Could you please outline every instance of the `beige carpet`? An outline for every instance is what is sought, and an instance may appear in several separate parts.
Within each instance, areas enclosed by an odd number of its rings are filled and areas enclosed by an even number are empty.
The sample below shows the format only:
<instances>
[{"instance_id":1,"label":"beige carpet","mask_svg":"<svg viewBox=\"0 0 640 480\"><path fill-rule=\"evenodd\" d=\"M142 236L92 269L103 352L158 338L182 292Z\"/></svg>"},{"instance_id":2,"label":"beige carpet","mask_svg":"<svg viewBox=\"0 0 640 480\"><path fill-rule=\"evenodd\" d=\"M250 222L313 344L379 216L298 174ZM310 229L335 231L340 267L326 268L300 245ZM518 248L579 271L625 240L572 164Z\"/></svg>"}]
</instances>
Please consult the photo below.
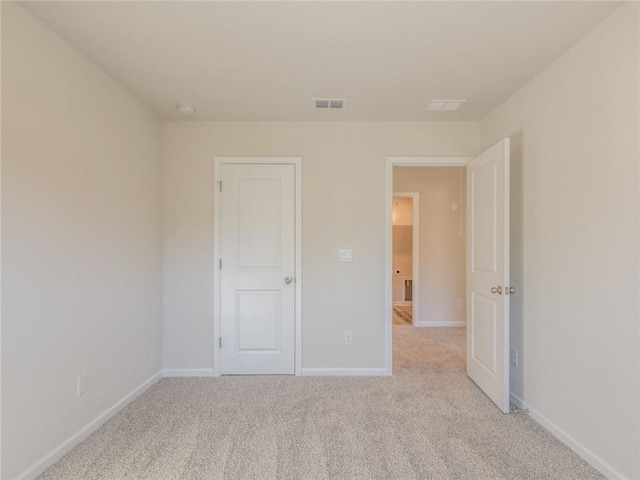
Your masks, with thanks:
<instances>
[{"instance_id":1,"label":"beige carpet","mask_svg":"<svg viewBox=\"0 0 640 480\"><path fill-rule=\"evenodd\" d=\"M417 328L397 325L394 329L395 376L386 378L232 377L213 379L163 379L40 477L47 480L60 479L364 479L582 479L604 478L524 413L503 415L464 374L464 330L459 328Z\"/></svg>"}]
</instances>

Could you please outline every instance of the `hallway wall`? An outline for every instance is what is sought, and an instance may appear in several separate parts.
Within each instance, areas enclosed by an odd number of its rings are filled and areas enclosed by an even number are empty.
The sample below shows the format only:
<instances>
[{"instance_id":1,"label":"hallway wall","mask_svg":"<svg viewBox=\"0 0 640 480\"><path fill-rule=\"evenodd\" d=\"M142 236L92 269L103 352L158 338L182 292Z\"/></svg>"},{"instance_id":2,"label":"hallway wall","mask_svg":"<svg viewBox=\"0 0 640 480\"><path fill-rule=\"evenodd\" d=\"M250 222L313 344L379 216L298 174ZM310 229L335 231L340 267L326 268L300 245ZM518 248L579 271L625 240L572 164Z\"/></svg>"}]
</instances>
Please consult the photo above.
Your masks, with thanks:
<instances>
[{"instance_id":1,"label":"hallway wall","mask_svg":"<svg viewBox=\"0 0 640 480\"><path fill-rule=\"evenodd\" d=\"M419 192L419 283L416 295L419 300L419 312L413 323L418 326L458 326L466 324L466 312L464 305L466 294L466 242L465 227L466 179L463 167L393 167L393 192ZM458 210L453 210L455 204Z\"/></svg>"}]
</instances>

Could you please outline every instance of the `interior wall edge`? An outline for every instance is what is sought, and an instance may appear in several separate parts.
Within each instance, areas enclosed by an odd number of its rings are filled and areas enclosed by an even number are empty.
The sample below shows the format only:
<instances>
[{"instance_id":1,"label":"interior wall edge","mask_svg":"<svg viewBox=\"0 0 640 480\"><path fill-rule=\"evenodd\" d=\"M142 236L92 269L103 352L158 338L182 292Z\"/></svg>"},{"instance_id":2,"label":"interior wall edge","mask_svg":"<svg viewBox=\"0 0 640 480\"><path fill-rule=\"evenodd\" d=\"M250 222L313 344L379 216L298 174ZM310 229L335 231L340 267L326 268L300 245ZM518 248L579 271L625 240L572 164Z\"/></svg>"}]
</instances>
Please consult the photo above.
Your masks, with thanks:
<instances>
[{"instance_id":1,"label":"interior wall edge","mask_svg":"<svg viewBox=\"0 0 640 480\"><path fill-rule=\"evenodd\" d=\"M104 411L70 437L48 453L42 457L16 477L16 480L34 480L48 468L54 464L73 449L90 435L96 431L121 410L160 380L163 376L163 371L161 369L110 407Z\"/></svg>"},{"instance_id":2,"label":"interior wall edge","mask_svg":"<svg viewBox=\"0 0 640 480\"><path fill-rule=\"evenodd\" d=\"M543 427L587 462L599 471L609 479L631 480L602 459L602 458L582 444L556 424L526 402L513 392L510 392L510 399L512 403L522 410Z\"/></svg>"}]
</instances>

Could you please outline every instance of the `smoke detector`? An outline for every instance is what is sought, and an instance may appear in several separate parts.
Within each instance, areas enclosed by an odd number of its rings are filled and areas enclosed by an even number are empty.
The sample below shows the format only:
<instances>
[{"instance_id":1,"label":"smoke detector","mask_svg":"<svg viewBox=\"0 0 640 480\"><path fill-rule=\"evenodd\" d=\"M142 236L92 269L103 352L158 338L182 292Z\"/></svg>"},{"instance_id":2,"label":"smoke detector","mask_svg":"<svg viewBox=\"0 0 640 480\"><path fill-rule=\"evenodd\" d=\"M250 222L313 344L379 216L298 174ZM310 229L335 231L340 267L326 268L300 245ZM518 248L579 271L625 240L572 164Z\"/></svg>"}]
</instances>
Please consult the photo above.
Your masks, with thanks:
<instances>
[{"instance_id":1,"label":"smoke detector","mask_svg":"<svg viewBox=\"0 0 640 480\"><path fill-rule=\"evenodd\" d=\"M338 110L346 108L347 98L312 98L313 109L323 109L327 110L334 109L338 109Z\"/></svg>"},{"instance_id":2,"label":"smoke detector","mask_svg":"<svg viewBox=\"0 0 640 480\"><path fill-rule=\"evenodd\" d=\"M191 116L195 114L196 112L195 107L187 103L181 103L177 105L177 108L178 112L184 116Z\"/></svg>"},{"instance_id":3,"label":"smoke detector","mask_svg":"<svg viewBox=\"0 0 640 480\"><path fill-rule=\"evenodd\" d=\"M430 100L425 110L432 111L457 111L461 109L464 104L467 100Z\"/></svg>"}]
</instances>

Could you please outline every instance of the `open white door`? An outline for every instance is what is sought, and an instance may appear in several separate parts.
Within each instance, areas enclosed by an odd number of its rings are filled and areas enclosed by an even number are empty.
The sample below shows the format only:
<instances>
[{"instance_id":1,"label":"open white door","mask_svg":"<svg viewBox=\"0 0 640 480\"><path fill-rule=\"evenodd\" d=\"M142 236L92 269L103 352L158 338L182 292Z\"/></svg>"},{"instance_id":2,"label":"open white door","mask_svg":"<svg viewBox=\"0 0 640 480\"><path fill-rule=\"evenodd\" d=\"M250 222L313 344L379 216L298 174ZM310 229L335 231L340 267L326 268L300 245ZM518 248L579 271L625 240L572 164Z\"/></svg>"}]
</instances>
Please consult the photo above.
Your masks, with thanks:
<instances>
[{"instance_id":1,"label":"open white door","mask_svg":"<svg viewBox=\"0 0 640 480\"><path fill-rule=\"evenodd\" d=\"M509 299L509 194L509 138L502 140L477 157L470 161L467 167L467 307L467 374L494 403L505 413L509 412Z\"/></svg>"}]
</instances>

